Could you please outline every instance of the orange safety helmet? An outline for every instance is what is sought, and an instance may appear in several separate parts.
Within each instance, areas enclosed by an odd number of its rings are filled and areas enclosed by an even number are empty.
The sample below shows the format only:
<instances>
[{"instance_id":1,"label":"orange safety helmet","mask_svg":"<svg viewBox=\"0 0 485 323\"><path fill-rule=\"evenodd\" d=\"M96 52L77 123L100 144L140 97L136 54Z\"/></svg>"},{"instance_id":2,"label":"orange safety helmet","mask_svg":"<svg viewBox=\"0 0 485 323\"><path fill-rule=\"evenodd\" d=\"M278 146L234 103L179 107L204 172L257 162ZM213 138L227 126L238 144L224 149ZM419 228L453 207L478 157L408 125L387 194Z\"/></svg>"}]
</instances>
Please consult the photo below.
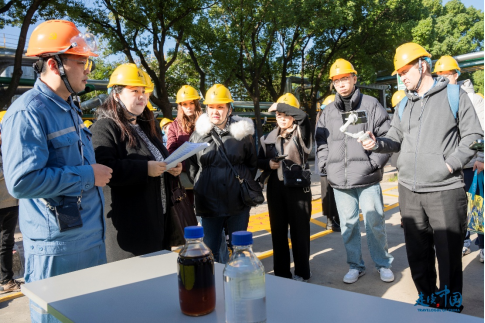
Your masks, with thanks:
<instances>
[{"instance_id":1,"label":"orange safety helmet","mask_svg":"<svg viewBox=\"0 0 485 323\"><path fill-rule=\"evenodd\" d=\"M97 50L96 38L91 33L82 34L72 22L61 20L50 20L40 24L40 25L35 28L30 38L27 51L25 56L36 56L40 57L45 56L51 56L57 54L71 54L83 56L99 56L93 52Z\"/></svg>"}]
</instances>

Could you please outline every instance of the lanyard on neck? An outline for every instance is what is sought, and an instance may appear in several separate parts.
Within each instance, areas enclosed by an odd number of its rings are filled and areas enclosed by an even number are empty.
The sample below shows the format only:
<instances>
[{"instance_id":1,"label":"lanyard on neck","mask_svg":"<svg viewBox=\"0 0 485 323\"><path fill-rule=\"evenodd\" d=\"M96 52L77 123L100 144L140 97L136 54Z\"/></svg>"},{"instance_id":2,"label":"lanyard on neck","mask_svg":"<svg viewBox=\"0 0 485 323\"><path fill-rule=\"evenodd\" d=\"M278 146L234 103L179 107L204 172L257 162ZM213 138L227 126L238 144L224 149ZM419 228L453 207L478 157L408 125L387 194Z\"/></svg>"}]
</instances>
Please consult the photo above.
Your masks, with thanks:
<instances>
[{"instance_id":1,"label":"lanyard on neck","mask_svg":"<svg viewBox=\"0 0 485 323\"><path fill-rule=\"evenodd\" d=\"M76 122L76 118L74 117L73 112L74 108L72 106L69 112L75 128L78 135L78 147L81 155L82 163L83 167L84 165L84 156L83 147L84 145L82 141L81 130L81 128L78 122ZM79 117L76 111L74 111L76 117Z\"/></svg>"}]
</instances>

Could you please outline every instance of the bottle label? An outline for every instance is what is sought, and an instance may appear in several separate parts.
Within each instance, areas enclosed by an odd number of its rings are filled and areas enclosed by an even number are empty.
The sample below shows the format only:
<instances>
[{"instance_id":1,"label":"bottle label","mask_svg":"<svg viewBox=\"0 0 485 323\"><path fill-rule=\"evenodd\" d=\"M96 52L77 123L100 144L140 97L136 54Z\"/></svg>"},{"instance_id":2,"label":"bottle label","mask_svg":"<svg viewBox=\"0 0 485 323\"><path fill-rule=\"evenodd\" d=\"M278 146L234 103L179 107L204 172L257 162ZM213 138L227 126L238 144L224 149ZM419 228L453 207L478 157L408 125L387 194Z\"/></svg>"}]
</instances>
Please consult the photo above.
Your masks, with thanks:
<instances>
[{"instance_id":1,"label":"bottle label","mask_svg":"<svg viewBox=\"0 0 485 323\"><path fill-rule=\"evenodd\" d=\"M266 308L265 285L265 275L252 275L250 276L237 277L231 278L226 275L224 284L226 313L226 321L231 322L245 321L250 322L266 322Z\"/></svg>"}]
</instances>

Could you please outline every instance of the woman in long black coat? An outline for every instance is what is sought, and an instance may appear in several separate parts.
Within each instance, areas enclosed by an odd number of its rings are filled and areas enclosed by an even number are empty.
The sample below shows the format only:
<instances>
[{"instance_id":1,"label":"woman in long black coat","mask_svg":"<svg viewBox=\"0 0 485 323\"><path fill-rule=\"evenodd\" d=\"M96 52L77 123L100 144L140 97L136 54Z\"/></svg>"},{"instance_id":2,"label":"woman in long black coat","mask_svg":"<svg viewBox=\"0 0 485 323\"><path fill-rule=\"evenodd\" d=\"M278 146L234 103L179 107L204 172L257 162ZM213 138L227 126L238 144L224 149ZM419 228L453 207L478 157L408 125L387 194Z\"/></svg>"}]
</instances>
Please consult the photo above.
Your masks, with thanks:
<instances>
[{"instance_id":1,"label":"woman in long black coat","mask_svg":"<svg viewBox=\"0 0 485 323\"><path fill-rule=\"evenodd\" d=\"M136 76L134 64L125 64L117 68L110 79L117 83L112 84L112 90L105 104L96 111L98 119L92 127L93 143L97 162L112 168L113 172L110 182L104 191L105 199L106 231L106 247L108 262L115 261L166 249L170 250L170 240L171 236L169 218L171 203L171 182L174 176L178 176L182 169L181 165L166 171L164 160L169 154L162 142L161 131L152 113L146 106L146 98L144 94L144 80L141 76L137 82L132 75L128 78L130 71Z\"/></svg>"}]
</instances>

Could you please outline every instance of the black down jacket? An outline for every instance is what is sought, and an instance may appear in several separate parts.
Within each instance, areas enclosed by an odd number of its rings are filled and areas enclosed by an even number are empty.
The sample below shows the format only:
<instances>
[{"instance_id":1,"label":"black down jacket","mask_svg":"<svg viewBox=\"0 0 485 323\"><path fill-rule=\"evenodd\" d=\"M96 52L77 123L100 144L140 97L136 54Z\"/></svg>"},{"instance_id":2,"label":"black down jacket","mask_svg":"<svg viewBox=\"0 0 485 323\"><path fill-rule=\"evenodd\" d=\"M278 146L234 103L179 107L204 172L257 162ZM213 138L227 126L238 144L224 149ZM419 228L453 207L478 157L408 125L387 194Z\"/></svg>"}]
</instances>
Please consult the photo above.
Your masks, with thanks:
<instances>
[{"instance_id":1,"label":"black down jacket","mask_svg":"<svg viewBox=\"0 0 485 323\"><path fill-rule=\"evenodd\" d=\"M342 117L345 110L342 98L337 94L334 101L325 107L317 123L316 138L318 165L321 174L327 174L328 181L333 188L346 189L368 186L382 181L383 169L391 154L376 153L364 150L361 144L355 139L346 135L339 130L344 123ZM367 111L367 123L352 125L348 127L347 132L354 133L361 131L370 131L377 137L384 136L390 128L390 120L387 112L375 98L362 94L357 88L351 99L352 111Z\"/></svg>"},{"instance_id":2,"label":"black down jacket","mask_svg":"<svg viewBox=\"0 0 485 323\"><path fill-rule=\"evenodd\" d=\"M225 158L221 155L211 135L212 125L207 114L202 114L197 121L195 129L190 138L190 142L199 143L205 142L211 145L207 148L201 151L189 159L189 176L194 182L195 206L197 215L204 217L230 216L238 213L248 206L243 203L240 193L240 186ZM254 125L251 119L231 115L229 128L229 132L223 133L221 137L228 159L241 177L254 179L257 171L257 156L253 137L254 131Z\"/></svg>"}]
</instances>

